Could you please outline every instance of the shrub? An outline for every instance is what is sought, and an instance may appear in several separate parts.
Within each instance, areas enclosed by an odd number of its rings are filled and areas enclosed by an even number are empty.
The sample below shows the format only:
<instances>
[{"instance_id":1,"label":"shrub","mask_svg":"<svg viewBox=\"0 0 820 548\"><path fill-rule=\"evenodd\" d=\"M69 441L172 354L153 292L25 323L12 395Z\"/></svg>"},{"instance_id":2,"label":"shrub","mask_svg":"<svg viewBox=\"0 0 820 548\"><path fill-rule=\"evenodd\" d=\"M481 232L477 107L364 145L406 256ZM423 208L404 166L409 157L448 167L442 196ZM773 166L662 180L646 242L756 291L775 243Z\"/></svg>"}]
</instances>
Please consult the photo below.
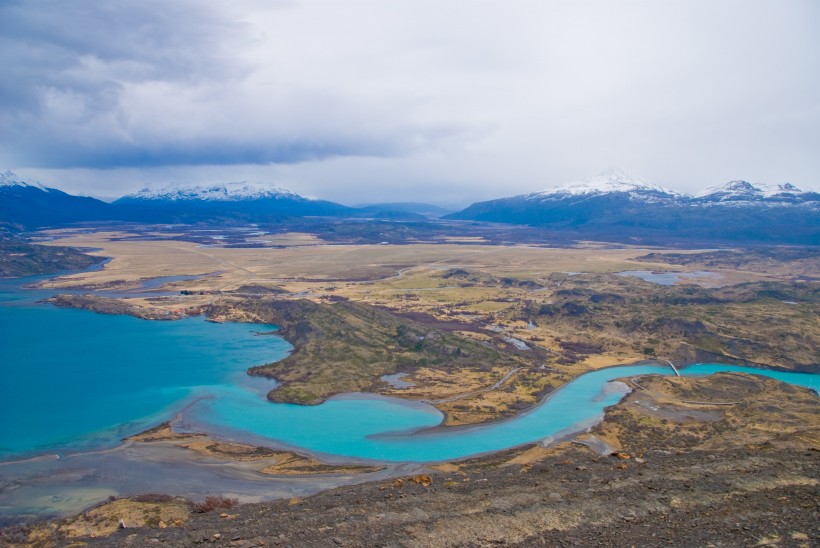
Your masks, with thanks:
<instances>
[{"instance_id":1,"label":"shrub","mask_svg":"<svg viewBox=\"0 0 820 548\"><path fill-rule=\"evenodd\" d=\"M218 508L227 509L232 508L238 504L238 499L221 496L210 495L205 498L203 502L194 504L193 507L193 512L204 513Z\"/></svg>"}]
</instances>

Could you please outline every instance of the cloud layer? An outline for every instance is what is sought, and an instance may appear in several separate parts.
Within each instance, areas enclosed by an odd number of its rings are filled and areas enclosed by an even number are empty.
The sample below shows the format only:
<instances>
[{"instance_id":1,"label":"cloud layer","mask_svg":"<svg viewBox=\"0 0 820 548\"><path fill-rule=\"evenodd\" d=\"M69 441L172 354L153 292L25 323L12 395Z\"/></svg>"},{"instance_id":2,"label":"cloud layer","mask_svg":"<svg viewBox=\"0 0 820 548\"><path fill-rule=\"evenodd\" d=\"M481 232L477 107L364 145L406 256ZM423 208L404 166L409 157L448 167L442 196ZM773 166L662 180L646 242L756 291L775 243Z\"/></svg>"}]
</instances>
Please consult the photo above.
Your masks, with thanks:
<instances>
[{"instance_id":1,"label":"cloud layer","mask_svg":"<svg viewBox=\"0 0 820 548\"><path fill-rule=\"evenodd\" d=\"M0 163L70 190L112 196L152 182L241 179L269 181L306 193L348 202L388 199L418 199L420 192L439 202L462 202L535 190L591 175L613 163L684 192L735 178L813 186L820 184L820 24L820 4L811 0L650 1L356 1L240 0L232 3L198 0L79 1L0 1L0 56L5 76L0 81Z\"/></svg>"}]
</instances>

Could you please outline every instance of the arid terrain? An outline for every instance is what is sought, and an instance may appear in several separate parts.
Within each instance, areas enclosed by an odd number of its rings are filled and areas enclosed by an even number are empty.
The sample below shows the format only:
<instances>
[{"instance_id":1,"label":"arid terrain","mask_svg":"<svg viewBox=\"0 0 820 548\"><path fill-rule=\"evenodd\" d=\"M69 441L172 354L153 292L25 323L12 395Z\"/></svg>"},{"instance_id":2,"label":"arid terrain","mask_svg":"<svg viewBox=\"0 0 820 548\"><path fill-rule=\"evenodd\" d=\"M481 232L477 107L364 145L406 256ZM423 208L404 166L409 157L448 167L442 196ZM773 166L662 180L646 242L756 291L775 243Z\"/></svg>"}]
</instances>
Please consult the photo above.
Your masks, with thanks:
<instances>
[{"instance_id":1,"label":"arid terrain","mask_svg":"<svg viewBox=\"0 0 820 548\"><path fill-rule=\"evenodd\" d=\"M267 235L264 246L204 245L188 233L142 227L139 231L50 230L47 245L79 247L111 260L101 270L59 276L43 284L66 292L52 299L53 304L164 321L203 313L212 321L242 321L275 324L295 349L289 358L248 371L281 381L267 396L272 401L314 405L337 393L364 391L429 402L444 412L447 427L493 421L519 414L574 377L597 368L646 360L684 364L709 361L818 373L820 369L820 254L810 249L678 250L581 243L575 246L497 245L485 238L392 245L333 244L307 232ZM633 391L588 432L550 447L533 445L463 461L430 466L421 475L343 487L307 498L237 506L214 488L214 499L193 504L164 493L111 501L70 519L5 528L0 539L8 545L144 546L154 543L176 546L371 545L400 546L568 545L753 545L812 546L818 543L820 407L816 393L763 378L740 374L721 374L705 378L624 378ZM325 463L312 456L175 431L167 424L130 439L129 443L162 444L227 461L248 462L270 475L366 474L374 467ZM167 277L158 296L145 295L144 282ZM672 273L675 277L666 286L640 278ZM117 290L117 297L92 294L99 290Z\"/></svg>"}]
</instances>

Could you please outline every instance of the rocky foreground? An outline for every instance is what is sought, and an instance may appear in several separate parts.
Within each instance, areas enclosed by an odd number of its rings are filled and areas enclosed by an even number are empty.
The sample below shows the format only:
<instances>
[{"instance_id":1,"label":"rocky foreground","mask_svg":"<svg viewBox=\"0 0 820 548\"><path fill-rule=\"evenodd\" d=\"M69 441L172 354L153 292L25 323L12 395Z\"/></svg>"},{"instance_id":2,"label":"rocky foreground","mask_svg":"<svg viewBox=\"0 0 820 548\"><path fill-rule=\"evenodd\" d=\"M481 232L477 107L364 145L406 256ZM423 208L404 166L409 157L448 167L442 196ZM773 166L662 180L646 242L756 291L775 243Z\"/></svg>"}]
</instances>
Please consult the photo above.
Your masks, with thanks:
<instances>
[{"instance_id":1,"label":"rocky foreground","mask_svg":"<svg viewBox=\"0 0 820 548\"><path fill-rule=\"evenodd\" d=\"M820 460L816 452L766 449L676 454L652 451L643 456L644 464L612 457L597 457L583 448L569 448L533 464L497 466L512 454L469 463L456 472L434 474L428 487L424 481L400 480L342 488L305 499L248 505L193 515L183 527L123 529L104 539L82 539L89 546L194 546L215 544L225 546L441 546L543 545L548 546L640 546L683 545L748 546L752 545L815 546L820 539L820 490L818 478Z\"/></svg>"}]
</instances>

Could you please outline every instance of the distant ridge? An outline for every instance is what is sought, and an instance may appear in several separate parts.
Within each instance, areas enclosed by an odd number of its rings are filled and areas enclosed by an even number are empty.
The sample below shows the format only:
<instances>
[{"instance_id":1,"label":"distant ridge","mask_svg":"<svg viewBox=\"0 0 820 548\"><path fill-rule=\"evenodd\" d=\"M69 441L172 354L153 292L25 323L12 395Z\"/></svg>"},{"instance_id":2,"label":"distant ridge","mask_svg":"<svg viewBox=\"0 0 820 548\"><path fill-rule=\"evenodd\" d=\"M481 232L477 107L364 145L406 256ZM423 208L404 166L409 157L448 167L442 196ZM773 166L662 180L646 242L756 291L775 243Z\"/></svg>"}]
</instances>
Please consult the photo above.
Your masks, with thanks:
<instances>
[{"instance_id":1,"label":"distant ridge","mask_svg":"<svg viewBox=\"0 0 820 548\"><path fill-rule=\"evenodd\" d=\"M775 185L753 184L746 181L739 180L729 182L723 185L708 188L695 195L693 202L698 204L731 203L742 206L765 204L810 204L820 202L820 193L809 191L804 191L789 183Z\"/></svg>"},{"instance_id":2,"label":"distant ridge","mask_svg":"<svg viewBox=\"0 0 820 548\"><path fill-rule=\"evenodd\" d=\"M693 196L681 194L633 176L619 168L610 168L588 180L558 185L538 192L472 204L466 209L442 217L448 219L531 225L561 233L562 238L588 238L609 241L686 245L702 242L820 245L820 192L803 190L790 183L773 185L755 184L739 180L708 188ZM91 221L117 221L183 223L277 222L292 218L312 216L357 219L377 219L396 222L424 221L439 214L434 205L416 203L392 203L353 208L332 202L304 197L283 188L263 183L236 182L202 185L186 184L143 189L109 204L93 198L75 196L21 177L11 171L0 172L0 235L44 227Z\"/></svg>"},{"instance_id":3,"label":"distant ridge","mask_svg":"<svg viewBox=\"0 0 820 548\"><path fill-rule=\"evenodd\" d=\"M589 195L598 195L612 193L624 193L640 195L651 195L677 197L681 194L635 177L620 168L612 166L604 170L594 177L588 180L567 183L559 186L528 195L531 199Z\"/></svg>"},{"instance_id":4,"label":"distant ridge","mask_svg":"<svg viewBox=\"0 0 820 548\"><path fill-rule=\"evenodd\" d=\"M8 170L0 174L0 223L21 229L29 229L46 226L58 226L66 223L86 221L112 220L109 204L93 198L70 195L59 190L47 187L35 181L23 178Z\"/></svg>"},{"instance_id":5,"label":"distant ridge","mask_svg":"<svg viewBox=\"0 0 820 548\"><path fill-rule=\"evenodd\" d=\"M195 222L220 219L252 221L271 221L297 216L337 216L349 213L352 209L332 202L307 198L285 189L264 183L251 183L243 181L204 185L192 184L172 185L153 189L146 188L117 200L112 204L120 217L130 220L157 222Z\"/></svg>"},{"instance_id":6,"label":"distant ridge","mask_svg":"<svg viewBox=\"0 0 820 548\"><path fill-rule=\"evenodd\" d=\"M403 214L420 218L438 218L453 212L452 211L432 204L413 202L391 202L389 203L363 204L356 207L359 216L373 215L377 217L399 217Z\"/></svg>"},{"instance_id":7,"label":"distant ridge","mask_svg":"<svg viewBox=\"0 0 820 548\"><path fill-rule=\"evenodd\" d=\"M589 180L562 184L539 192L477 203L444 218L530 225L571 232L580 236L623 241L711 241L808 244L820 246L820 193L804 191L789 183L777 185L755 185L745 181L734 181L707 189L692 197L637 178L618 168L609 168Z\"/></svg>"},{"instance_id":8,"label":"distant ridge","mask_svg":"<svg viewBox=\"0 0 820 548\"><path fill-rule=\"evenodd\" d=\"M173 185L152 189L147 187L135 193L124 196L121 200L150 200L191 201L199 200L208 201L245 201L261 199L273 199L306 200L297 194L285 189L262 183L250 183L243 181L207 185L185 184Z\"/></svg>"}]
</instances>

